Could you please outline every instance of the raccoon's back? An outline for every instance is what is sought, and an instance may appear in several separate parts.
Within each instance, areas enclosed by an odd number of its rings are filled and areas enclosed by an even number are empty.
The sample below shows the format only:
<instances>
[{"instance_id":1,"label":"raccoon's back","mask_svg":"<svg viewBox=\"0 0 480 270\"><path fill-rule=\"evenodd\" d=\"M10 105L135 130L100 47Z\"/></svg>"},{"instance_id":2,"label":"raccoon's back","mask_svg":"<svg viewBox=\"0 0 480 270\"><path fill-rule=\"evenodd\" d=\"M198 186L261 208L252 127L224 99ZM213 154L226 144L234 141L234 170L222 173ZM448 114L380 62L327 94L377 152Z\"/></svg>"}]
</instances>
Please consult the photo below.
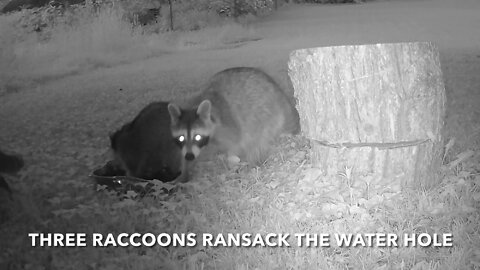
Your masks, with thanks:
<instances>
[{"instance_id":1,"label":"raccoon's back","mask_svg":"<svg viewBox=\"0 0 480 270\"><path fill-rule=\"evenodd\" d=\"M169 103L165 102L153 102L143 109L140 112L134 119L134 120L128 123L123 126L111 136L111 145L114 150L121 150L127 148L127 151L132 151L135 149L142 149L147 148L153 144L157 144L159 138L165 138L171 135L169 129L170 123L170 119L167 107Z\"/></svg>"},{"instance_id":2,"label":"raccoon's back","mask_svg":"<svg viewBox=\"0 0 480 270\"><path fill-rule=\"evenodd\" d=\"M293 133L298 130L298 114L287 96L276 82L267 74L261 70L256 68L242 67L226 69L214 75L209 82L208 86L201 97L201 99L211 99L213 106L213 113L218 115L223 125L229 125L245 133L250 133L257 129L274 129L274 132L284 133L282 132Z\"/></svg>"},{"instance_id":3,"label":"raccoon's back","mask_svg":"<svg viewBox=\"0 0 480 270\"><path fill-rule=\"evenodd\" d=\"M152 178L149 172L154 173L165 168L176 171L180 168L180 153L171 136L170 125L170 118L167 107L168 107L168 102L155 102L144 108L133 121L125 125L111 136L112 149L123 161L128 170L137 177L148 178Z\"/></svg>"}]
</instances>

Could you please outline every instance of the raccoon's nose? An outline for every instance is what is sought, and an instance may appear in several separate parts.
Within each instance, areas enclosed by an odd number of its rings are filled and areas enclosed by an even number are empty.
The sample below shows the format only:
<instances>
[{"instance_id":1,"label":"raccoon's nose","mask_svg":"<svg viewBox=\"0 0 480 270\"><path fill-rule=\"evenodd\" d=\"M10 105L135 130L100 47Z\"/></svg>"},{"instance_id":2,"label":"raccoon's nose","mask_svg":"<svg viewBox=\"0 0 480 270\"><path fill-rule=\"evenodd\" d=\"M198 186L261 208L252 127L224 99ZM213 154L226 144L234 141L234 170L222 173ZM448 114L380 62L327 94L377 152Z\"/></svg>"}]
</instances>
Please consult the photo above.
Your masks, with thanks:
<instances>
[{"instance_id":1,"label":"raccoon's nose","mask_svg":"<svg viewBox=\"0 0 480 270\"><path fill-rule=\"evenodd\" d=\"M187 161L191 161L195 159L195 157L193 153L186 153L185 158Z\"/></svg>"}]
</instances>

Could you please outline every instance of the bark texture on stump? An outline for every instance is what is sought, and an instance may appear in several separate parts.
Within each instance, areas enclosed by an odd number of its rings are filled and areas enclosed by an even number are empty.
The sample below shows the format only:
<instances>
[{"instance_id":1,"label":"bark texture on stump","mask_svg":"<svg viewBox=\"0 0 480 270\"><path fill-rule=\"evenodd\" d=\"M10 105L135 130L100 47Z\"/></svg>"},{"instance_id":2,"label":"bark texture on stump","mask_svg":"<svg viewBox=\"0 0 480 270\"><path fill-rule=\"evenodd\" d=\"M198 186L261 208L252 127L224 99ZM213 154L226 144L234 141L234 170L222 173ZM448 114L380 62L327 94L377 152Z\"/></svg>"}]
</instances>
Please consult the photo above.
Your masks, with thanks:
<instances>
[{"instance_id":1,"label":"bark texture on stump","mask_svg":"<svg viewBox=\"0 0 480 270\"><path fill-rule=\"evenodd\" d=\"M404 184L431 184L442 160L443 139L442 135L445 107L445 91L437 47L431 43L423 42L410 43L382 44L327 47L297 50L291 53L289 63L289 73L298 102L297 107L300 115L301 133L312 141L312 163L323 169L325 175L336 175L346 167L353 168L353 173L358 177L366 178L371 183L398 187Z\"/></svg>"}]
</instances>

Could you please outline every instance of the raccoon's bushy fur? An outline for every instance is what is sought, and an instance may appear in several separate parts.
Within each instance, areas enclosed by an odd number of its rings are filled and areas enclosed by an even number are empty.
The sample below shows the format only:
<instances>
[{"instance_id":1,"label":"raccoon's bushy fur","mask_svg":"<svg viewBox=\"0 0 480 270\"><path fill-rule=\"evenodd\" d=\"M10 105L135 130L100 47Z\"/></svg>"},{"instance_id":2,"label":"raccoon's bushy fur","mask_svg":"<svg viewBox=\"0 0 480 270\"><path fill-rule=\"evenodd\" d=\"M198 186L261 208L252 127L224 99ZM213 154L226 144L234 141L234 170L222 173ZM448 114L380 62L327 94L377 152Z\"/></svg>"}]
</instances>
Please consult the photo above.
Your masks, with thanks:
<instances>
[{"instance_id":1,"label":"raccoon's bushy fur","mask_svg":"<svg viewBox=\"0 0 480 270\"><path fill-rule=\"evenodd\" d=\"M170 118L167 107L168 107L168 102L155 102L145 107L136 117L132 122L126 124L116 132L110 136L111 145L116 161L122 166L129 176L147 179L157 179L165 182L174 180L182 172L182 159L180 149L176 144L171 134L170 125Z\"/></svg>"},{"instance_id":2,"label":"raccoon's bushy fur","mask_svg":"<svg viewBox=\"0 0 480 270\"><path fill-rule=\"evenodd\" d=\"M235 155L253 165L261 165L268 156L271 144L281 133L289 133L296 134L299 130L299 118L298 113L289 99L279 86L271 77L261 70L256 68L239 67L227 69L216 74L212 77L203 91L180 107L172 102L169 106L169 111L172 118L172 133L175 138L182 134L191 139L197 134L210 137L210 141L229 155ZM182 154L185 155L190 149L184 149ZM194 153L196 157L199 153Z\"/></svg>"}]
</instances>

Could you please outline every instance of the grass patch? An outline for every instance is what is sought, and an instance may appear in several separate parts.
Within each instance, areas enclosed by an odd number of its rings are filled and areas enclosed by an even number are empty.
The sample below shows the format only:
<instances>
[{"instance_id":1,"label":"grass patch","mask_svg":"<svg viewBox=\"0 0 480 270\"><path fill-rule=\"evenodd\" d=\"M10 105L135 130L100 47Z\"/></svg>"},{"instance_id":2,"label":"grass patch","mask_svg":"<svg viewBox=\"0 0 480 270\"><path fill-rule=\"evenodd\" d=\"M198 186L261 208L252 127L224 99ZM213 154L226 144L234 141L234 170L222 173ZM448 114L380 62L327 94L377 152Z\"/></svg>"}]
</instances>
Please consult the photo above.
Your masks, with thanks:
<instances>
[{"instance_id":1,"label":"grass patch","mask_svg":"<svg viewBox=\"0 0 480 270\"><path fill-rule=\"evenodd\" d=\"M176 43L175 48L179 50L187 50L192 48L205 49L225 48L238 46L246 42L259 40L260 38L256 33L254 29L235 23L231 22L221 26L205 28L197 31L192 31L179 33L174 39Z\"/></svg>"},{"instance_id":2,"label":"grass patch","mask_svg":"<svg viewBox=\"0 0 480 270\"><path fill-rule=\"evenodd\" d=\"M49 24L39 32L31 31L43 23L31 18L51 16L52 10L29 10L0 16L0 33L2 37L0 44L0 94L22 88L27 88L44 81L94 70L100 67L110 67L142 60L153 57L158 57L165 53L172 53L183 50L217 48L240 41L244 42L258 39L253 29L230 20L200 11L192 13L197 15L192 18L187 16L189 21L200 17L205 18L204 23L198 26L198 31L183 31L151 33L147 28L135 27L127 20L123 9L116 7L105 7L95 12L87 7L80 7L72 11L64 13L48 20ZM184 25L191 25L191 22L184 22ZM205 20L210 17L210 21Z\"/></svg>"},{"instance_id":3,"label":"grass patch","mask_svg":"<svg viewBox=\"0 0 480 270\"><path fill-rule=\"evenodd\" d=\"M400 193L385 193L369 190L369 196L359 197L351 201L351 188L344 182L322 178L318 170L309 165L309 144L300 138L283 138L276 152L261 168L239 167L233 170L225 169L222 162L216 159L200 163L194 181L176 186L168 193L158 192L142 198L131 192L120 198L113 193L93 191L89 183L74 176L71 181L58 175L59 182L38 181L27 173L12 185L20 192L11 204L9 219L0 226L0 239L4 247L0 256L0 267L14 265L18 268L71 269L149 269L153 267L163 269L464 269L474 269L480 262L479 254L480 218L478 209L480 200L479 177L480 152L456 162L456 158L443 167L444 176L439 186L429 190L406 190ZM190 247L159 246L147 247L92 247L87 236L88 246L83 248L31 247L27 232L74 232L111 234L130 233L195 233L198 244L204 234L251 233L288 233L292 235L288 240L292 247L205 247L200 244ZM401 236L406 233L453 234L453 247L340 247L331 239L331 247L297 247L293 233L321 234L350 233L392 233ZM357 195L366 190L354 190Z\"/></svg>"}]
</instances>

